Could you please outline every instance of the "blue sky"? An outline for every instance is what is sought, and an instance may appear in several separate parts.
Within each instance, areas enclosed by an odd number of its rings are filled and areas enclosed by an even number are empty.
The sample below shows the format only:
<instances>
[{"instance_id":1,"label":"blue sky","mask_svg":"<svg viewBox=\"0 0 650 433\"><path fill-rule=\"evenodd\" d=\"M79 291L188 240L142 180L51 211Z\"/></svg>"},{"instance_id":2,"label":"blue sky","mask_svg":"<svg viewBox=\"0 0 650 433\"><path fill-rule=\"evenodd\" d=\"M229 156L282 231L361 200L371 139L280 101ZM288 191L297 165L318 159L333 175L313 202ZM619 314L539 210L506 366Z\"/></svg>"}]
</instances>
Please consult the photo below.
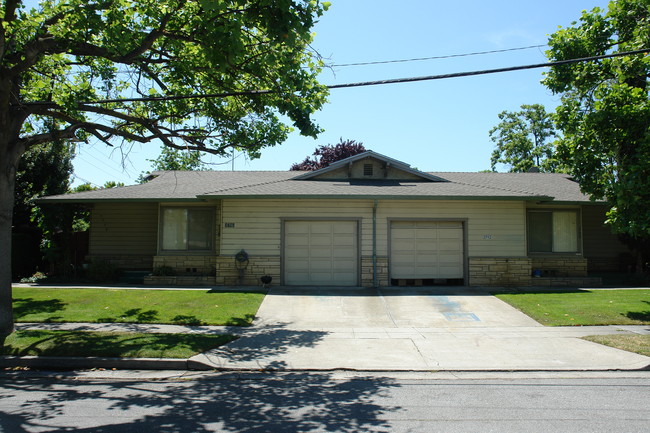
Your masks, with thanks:
<instances>
[{"instance_id":1,"label":"blue sky","mask_svg":"<svg viewBox=\"0 0 650 433\"><path fill-rule=\"evenodd\" d=\"M347 89L332 89L327 105L314 117L325 131L316 140L294 134L282 145L264 150L260 159L251 160L239 155L234 162L235 170L284 170L312 153L320 144L336 144L340 138L361 141L366 148L405 162L424 171L477 171L488 169L494 144L489 138L488 131L498 123L498 115L502 110L515 111L523 104L541 103L551 110L558 104L559 97L551 94L540 82L544 68L481 76ZM606 0L555 0L535 1L507 0L448 2L425 0L333 0L331 7L316 25L314 47L333 65L352 63L452 55L546 44L549 35L560 26L566 27L579 18L582 11L596 7L607 8ZM503 53L435 60L351 67L334 66L323 71L320 80L325 85L488 69L546 62L544 47ZM159 144L134 145L129 149L113 150L100 143L81 144L74 162L77 185L86 181L99 185L111 180L132 184L141 172L148 170L150 163L145 160L155 158L159 152ZM214 169L231 170L234 166L226 158L206 157Z\"/></svg>"}]
</instances>

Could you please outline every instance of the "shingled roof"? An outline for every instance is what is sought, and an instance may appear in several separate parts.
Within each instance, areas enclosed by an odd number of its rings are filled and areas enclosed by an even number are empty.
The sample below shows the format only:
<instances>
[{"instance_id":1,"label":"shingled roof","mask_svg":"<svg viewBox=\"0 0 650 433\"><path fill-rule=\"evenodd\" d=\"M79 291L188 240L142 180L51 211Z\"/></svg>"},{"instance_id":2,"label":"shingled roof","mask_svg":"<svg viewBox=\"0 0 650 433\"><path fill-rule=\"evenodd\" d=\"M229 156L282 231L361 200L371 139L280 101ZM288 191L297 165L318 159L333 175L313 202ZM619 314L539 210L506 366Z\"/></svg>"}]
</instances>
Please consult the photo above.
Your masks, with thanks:
<instances>
[{"instance_id":1,"label":"shingled roof","mask_svg":"<svg viewBox=\"0 0 650 433\"><path fill-rule=\"evenodd\" d=\"M337 162L326 168L311 172L283 171L165 171L152 173L150 181L144 184L46 197L39 200L45 203L70 203L144 201L166 202L181 201L199 201L228 198L325 198L348 199L418 199L441 200L519 200L564 203L590 203L589 197L581 192L578 184L565 174L545 173L462 173L455 172L428 173L413 169L407 164L371 151L368 151ZM353 164L369 162L378 162L385 176L369 179L351 176Z\"/></svg>"},{"instance_id":2,"label":"shingled roof","mask_svg":"<svg viewBox=\"0 0 650 433\"><path fill-rule=\"evenodd\" d=\"M158 201L162 202L185 201L199 201L224 198L309 198L402 199L505 200L550 201L561 203L589 203L589 197L581 192L577 183L566 174L542 173L467 173L449 172L428 174L445 180L436 182L398 181L390 180L358 181L295 179L305 172L287 171L165 171L156 173L156 177L144 184L46 197L41 199L43 203L64 202L73 203L119 201Z\"/></svg>"}]
</instances>

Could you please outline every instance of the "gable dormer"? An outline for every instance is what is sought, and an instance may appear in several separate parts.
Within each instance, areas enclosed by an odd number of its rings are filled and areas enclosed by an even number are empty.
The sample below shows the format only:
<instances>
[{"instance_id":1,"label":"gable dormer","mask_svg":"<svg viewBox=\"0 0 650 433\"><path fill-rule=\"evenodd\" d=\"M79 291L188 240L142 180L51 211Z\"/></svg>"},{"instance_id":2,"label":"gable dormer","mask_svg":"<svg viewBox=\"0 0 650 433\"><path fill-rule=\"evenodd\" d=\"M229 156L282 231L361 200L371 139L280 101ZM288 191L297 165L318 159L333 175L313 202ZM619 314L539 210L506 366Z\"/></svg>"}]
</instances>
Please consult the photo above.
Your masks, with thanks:
<instances>
[{"instance_id":1,"label":"gable dormer","mask_svg":"<svg viewBox=\"0 0 650 433\"><path fill-rule=\"evenodd\" d=\"M371 151L367 151L336 162L324 168L310 172L304 173L293 178L296 180L316 180L383 181L387 180L400 181L423 182L445 182L446 180L412 168L408 164Z\"/></svg>"}]
</instances>

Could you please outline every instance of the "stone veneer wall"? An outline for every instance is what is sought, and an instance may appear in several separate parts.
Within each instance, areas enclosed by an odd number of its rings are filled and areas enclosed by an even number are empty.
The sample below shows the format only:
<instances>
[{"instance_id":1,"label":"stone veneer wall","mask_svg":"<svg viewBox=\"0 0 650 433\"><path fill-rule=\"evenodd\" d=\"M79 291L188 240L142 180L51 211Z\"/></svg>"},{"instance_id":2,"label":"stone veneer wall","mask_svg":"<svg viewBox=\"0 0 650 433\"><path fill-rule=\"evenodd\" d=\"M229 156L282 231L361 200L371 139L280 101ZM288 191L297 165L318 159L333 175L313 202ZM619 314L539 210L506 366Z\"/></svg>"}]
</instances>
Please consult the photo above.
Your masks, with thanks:
<instances>
[{"instance_id":1,"label":"stone veneer wall","mask_svg":"<svg viewBox=\"0 0 650 433\"><path fill-rule=\"evenodd\" d=\"M243 277L240 282L240 274L235 264L235 260L233 256L220 256L216 258L216 285L234 286L238 285L253 286L261 285L260 277L267 274L273 278L271 285L280 285L280 257L266 256L249 256L249 261L248 265L243 272Z\"/></svg>"},{"instance_id":2,"label":"stone veneer wall","mask_svg":"<svg viewBox=\"0 0 650 433\"><path fill-rule=\"evenodd\" d=\"M588 261L585 257L565 256L549 257L532 257L532 270L542 270L542 277L587 277Z\"/></svg>"},{"instance_id":3,"label":"stone veneer wall","mask_svg":"<svg viewBox=\"0 0 650 433\"><path fill-rule=\"evenodd\" d=\"M162 266L168 266L174 269L177 275L182 276L215 276L216 260L216 256L210 255L158 255L153 258L153 270Z\"/></svg>"},{"instance_id":4,"label":"stone veneer wall","mask_svg":"<svg viewBox=\"0 0 650 433\"><path fill-rule=\"evenodd\" d=\"M116 267L116 268L124 270L149 270L153 269L153 256L149 255L130 255L126 254L122 255L99 255L98 254L85 256L85 260L90 263L106 263Z\"/></svg>"},{"instance_id":5,"label":"stone veneer wall","mask_svg":"<svg viewBox=\"0 0 650 433\"><path fill-rule=\"evenodd\" d=\"M373 287L373 262L372 257L362 257L361 264L361 287ZM388 271L388 258L384 257L377 257L377 282L379 286L386 286L390 285Z\"/></svg>"},{"instance_id":6,"label":"stone veneer wall","mask_svg":"<svg viewBox=\"0 0 650 433\"><path fill-rule=\"evenodd\" d=\"M529 286L531 283L531 259L523 257L512 258L502 257L482 257L478 258L469 258L469 286Z\"/></svg>"}]
</instances>

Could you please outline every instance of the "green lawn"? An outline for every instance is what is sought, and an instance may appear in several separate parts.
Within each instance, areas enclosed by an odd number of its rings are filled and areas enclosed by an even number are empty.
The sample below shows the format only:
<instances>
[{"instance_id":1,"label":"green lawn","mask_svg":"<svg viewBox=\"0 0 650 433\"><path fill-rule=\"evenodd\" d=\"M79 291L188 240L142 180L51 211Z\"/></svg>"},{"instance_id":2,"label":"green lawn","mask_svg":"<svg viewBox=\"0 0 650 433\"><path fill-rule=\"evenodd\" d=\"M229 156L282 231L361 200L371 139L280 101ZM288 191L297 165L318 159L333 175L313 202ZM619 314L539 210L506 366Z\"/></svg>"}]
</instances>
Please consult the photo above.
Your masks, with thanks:
<instances>
[{"instance_id":1,"label":"green lawn","mask_svg":"<svg viewBox=\"0 0 650 433\"><path fill-rule=\"evenodd\" d=\"M226 325L245 326L250 325L265 295L266 291L252 291L246 292L234 291L188 290L144 290L76 288L72 289L33 287L13 287L15 322L79 322L102 323L151 323L201 325Z\"/></svg>"},{"instance_id":2,"label":"green lawn","mask_svg":"<svg viewBox=\"0 0 650 433\"><path fill-rule=\"evenodd\" d=\"M531 293L522 292L494 293L498 298L512 305L542 324L549 326L593 325L639 325L650 324L650 290L597 290L579 290L555 292Z\"/></svg>"},{"instance_id":3,"label":"green lawn","mask_svg":"<svg viewBox=\"0 0 650 433\"><path fill-rule=\"evenodd\" d=\"M583 338L586 340L623 350L634 352L650 357L650 335L597 335L593 336L588 336Z\"/></svg>"},{"instance_id":4,"label":"green lawn","mask_svg":"<svg viewBox=\"0 0 650 433\"><path fill-rule=\"evenodd\" d=\"M14 332L7 337L4 344L0 349L0 354L4 355L25 356L56 356L111 357L175 358L186 359L197 354L214 348L234 340L235 336L225 335L176 334L90 332L86 331L62 331L25 330Z\"/></svg>"}]
</instances>

